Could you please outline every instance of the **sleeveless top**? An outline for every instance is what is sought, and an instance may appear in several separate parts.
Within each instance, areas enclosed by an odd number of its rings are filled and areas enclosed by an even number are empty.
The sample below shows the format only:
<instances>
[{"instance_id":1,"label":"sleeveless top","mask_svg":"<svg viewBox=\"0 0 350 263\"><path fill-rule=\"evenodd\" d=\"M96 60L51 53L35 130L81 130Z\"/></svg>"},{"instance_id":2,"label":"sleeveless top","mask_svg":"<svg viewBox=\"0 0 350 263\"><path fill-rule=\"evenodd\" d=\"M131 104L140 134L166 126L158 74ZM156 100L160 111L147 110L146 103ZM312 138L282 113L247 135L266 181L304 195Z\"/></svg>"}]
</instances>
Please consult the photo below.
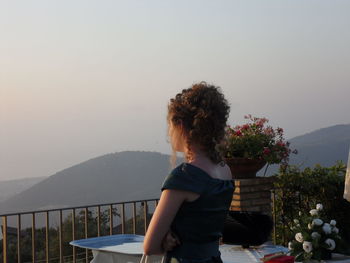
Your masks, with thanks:
<instances>
[{"instance_id":1,"label":"sleeveless top","mask_svg":"<svg viewBox=\"0 0 350 263\"><path fill-rule=\"evenodd\" d=\"M210 257L220 257L220 253L218 248L222 230L231 202L234 189L234 185L233 180L224 180L213 178L206 172L200 168L188 163L182 163L172 171L166 178L161 189L162 191L166 189L173 189L190 191L201 195L194 201L188 202L186 201L181 205L171 225L171 229L179 238L181 244L171 251L167 252L167 257L194 259L202 259Z\"/></svg>"}]
</instances>

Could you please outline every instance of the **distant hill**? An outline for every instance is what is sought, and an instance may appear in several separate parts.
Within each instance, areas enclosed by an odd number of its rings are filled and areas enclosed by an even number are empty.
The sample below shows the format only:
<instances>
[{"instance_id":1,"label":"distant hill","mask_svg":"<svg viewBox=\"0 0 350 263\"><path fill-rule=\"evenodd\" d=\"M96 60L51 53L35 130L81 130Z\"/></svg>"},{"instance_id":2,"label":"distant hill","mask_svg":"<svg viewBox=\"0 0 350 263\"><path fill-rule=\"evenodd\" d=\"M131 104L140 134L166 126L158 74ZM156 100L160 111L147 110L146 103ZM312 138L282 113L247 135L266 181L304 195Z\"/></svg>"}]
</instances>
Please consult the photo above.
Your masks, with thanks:
<instances>
[{"instance_id":1,"label":"distant hill","mask_svg":"<svg viewBox=\"0 0 350 263\"><path fill-rule=\"evenodd\" d=\"M291 143L290 148L299 150L297 155L291 154L290 164L298 165L302 168L311 167L317 164L321 164L323 166L332 166L338 161L343 161L343 163L347 164L350 146L350 124L337 125L317 130L288 140ZM278 165L274 165L270 167L269 166L267 174L270 175L276 172L278 169ZM259 171L259 175L263 175L263 171Z\"/></svg>"},{"instance_id":2,"label":"distant hill","mask_svg":"<svg viewBox=\"0 0 350 263\"><path fill-rule=\"evenodd\" d=\"M100 203L117 202L156 198L160 197L160 188L163 181L170 170L169 156L154 152L118 152L104 155L84 162L63 170L34 185L30 188L0 203L0 213L26 211L62 207L91 205ZM299 150L299 154L291 157L291 163L306 166L312 166L318 163L325 166L334 165L337 160L347 161L350 143L350 124L346 125L338 125L322 129L290 139L291 148ZM277 171L277 166L268 168L268 175Z\"/></svg>"},{"instance_id":3,"label":"distant hill","mask_svg":"<svg viewBox=\"0 0 350 263\"><path fill-rule=\"evenodd\" d=\"M40 209L49 209L57 207L64 207L103 203L146 199L159 198L161 184L170 170L169 156L154 152L122 152L108 154L86 161L61 171L51 176L30 188L0 204L0 214L7 212L28 211Z\"/></svg>"},{"instance_id":4,"label":"distant hill","mask_svg":"<svg viewBox=\"0 0 350 263\"><path fill-rule=\"evenodd\" d=\"M14 196L27 189L28 189L34 185L47 178L48 177L33 177L35 178L30 178L18 179L12 180L0 181L0 202L2 202L9 198Z\"/></svg>"},{"instance_id":5,"label":"distant hill","mask_svg":"<svg viewBox=\"0 0 350 263\"><path fill-rule=\"evenodd\" d=\"M291 158L291 163L296 164L303 164L303 167L308 166L312 166L316 164L320 164L324 166L330 166L335 164L337 160L342 160L346 165L348 158L350 143L350 124L345 125L338 125L325 128L300 136L290 139L291 147L298 150L298 154Z\"/></svg>"}]
</instances>

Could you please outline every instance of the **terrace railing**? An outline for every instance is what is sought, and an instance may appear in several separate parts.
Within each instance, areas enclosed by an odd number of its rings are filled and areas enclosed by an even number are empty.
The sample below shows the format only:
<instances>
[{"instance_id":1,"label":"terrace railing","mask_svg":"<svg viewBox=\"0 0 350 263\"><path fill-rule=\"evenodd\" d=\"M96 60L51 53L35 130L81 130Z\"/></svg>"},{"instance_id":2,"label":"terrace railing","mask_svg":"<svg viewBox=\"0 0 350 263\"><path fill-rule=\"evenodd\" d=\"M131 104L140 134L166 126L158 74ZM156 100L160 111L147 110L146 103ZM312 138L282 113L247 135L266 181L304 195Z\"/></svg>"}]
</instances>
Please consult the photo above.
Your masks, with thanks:
<instances>
[{"instance_id":1,"label":"terrace railing","mask_svg":"<svg viewBox=\"0 0 350 263\"><path fill-rule=\"evenodd\" d=\"M77 263L88 262L93 258L90 250L77 248L69 245L69 241L86 238L117 234L145 234L152 215L158 203L159 199L149 199L147 200L141 200L125 202L99 204L84 206L69 207L57 209L42 210L17 213L0 214L2 221L2 242L0 246L2 245L2 255L0 258L0 263L31 262L57 262ZM276 226L278 211L276 211L276 192L279 189L272 189L271 194L273 227L272 240L276 245Z\"/></svg>"},{"instance_id":2,"label":"terrace railing","mask_svg":"<svg viewBox=\"0 0 350 263\"><path fill-rule=\"evenodd\" d=\"M116 234L145 234L152 214L158 203L158 199L149 199L126 202L112 203L44 210L4 214L0 215L2 219L2 256L0 260L4 263L25 262L88 262L93 257L88 250L77 248L69 245L69 241L85 238Z\"/></svg>"}]
</instances>

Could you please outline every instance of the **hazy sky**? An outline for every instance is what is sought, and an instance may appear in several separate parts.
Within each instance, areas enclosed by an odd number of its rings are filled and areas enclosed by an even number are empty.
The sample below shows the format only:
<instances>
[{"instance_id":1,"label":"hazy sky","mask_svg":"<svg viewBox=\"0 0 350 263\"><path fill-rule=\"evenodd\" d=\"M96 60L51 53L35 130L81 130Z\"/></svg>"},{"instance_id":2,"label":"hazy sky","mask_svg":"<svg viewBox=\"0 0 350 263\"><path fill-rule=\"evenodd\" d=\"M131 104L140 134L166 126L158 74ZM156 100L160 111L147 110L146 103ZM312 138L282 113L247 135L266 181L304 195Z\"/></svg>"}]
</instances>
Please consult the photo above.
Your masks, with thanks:
<instances>
[{"instance_id":1,"label":"hazy sky","mask_svg":"<svg viewBox=\"0 0 350 263\"><path fill-rule=\"evenodd\" d=\"M202 80L221 86L231 106L230 124L242 124L244 115L249 113L270 119L270 125L284 127L287 139L321 128L337 124L350 123L350 15L350 1L328 0L252 1L158 0L94 1L80 0L9 1L0 2L0 180L39 176L48 176L78 163L103 154L128 150L147 150L168 153L170 148L166 141L166 108L169 99L182 89Z\"/></svg>"}]
</instances>

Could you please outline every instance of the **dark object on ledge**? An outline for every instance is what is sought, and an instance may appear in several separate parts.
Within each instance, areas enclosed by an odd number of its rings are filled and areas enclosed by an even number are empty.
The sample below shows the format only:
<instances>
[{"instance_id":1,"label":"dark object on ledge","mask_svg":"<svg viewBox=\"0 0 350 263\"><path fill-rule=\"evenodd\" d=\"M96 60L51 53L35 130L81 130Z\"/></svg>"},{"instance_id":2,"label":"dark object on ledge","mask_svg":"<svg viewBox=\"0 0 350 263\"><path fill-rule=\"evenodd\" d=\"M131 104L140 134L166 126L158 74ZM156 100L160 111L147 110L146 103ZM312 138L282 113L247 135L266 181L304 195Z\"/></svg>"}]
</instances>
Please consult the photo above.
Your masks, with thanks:
<instances>
[{"instance_id":1,"label":"dark object on ledge","mask_svg":"<svg viewBox=\"0 0 350 263\"><path fill-rule=\"evenodd\" d=\"M249 212L233 211L229 211L229 213L224 224L222 242L228 244L242 245L242 247L247 248L250 246L257 246L262 244L267 241L269 237L272 230L273 223L271 217L267 215L263 214L259 212Z\"/></svg>"}]
</instances>

